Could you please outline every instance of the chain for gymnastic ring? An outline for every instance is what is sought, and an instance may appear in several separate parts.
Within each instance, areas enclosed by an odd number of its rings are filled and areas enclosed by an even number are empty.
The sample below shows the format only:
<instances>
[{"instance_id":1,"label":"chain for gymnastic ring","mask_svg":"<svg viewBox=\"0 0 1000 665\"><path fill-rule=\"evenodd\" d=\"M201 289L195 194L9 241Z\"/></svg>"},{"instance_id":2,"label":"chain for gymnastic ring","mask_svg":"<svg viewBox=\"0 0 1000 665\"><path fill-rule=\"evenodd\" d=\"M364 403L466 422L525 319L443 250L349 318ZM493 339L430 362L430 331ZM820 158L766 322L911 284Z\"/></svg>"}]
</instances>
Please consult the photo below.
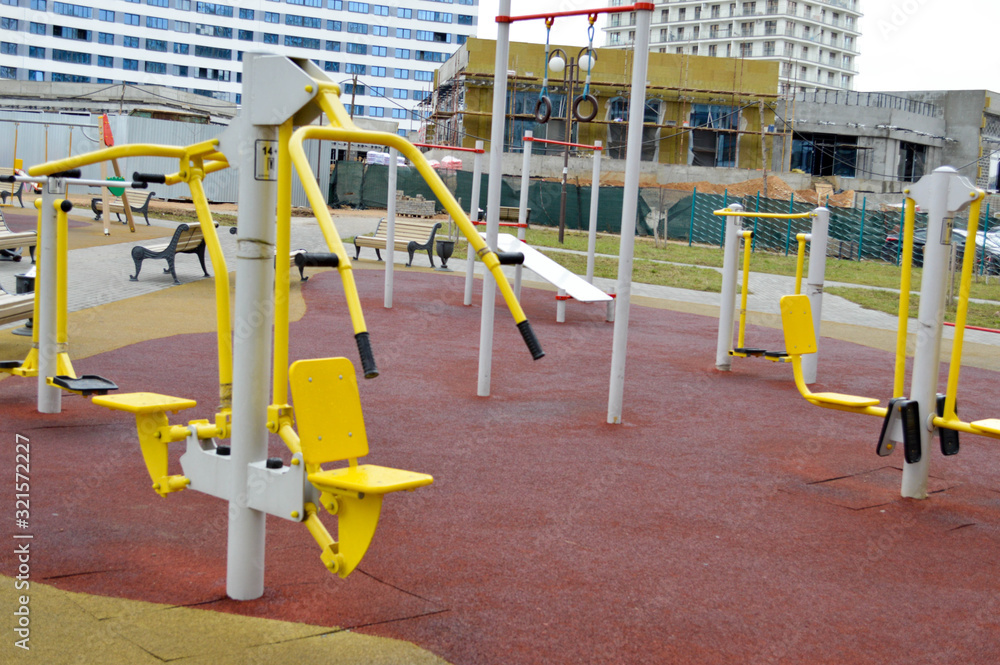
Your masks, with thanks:
<instances>
[{"instance_id":1,"label":"chain for gymnastic ring","mask_svg":"<svg viewBox=\"0 0 1000 665\"><path fill-rule=\"evenodd\" d=\"M596 60L596 53L593 47L593 42L595 31L594 25L597 18L597 14L591 14L587 16L589 21L588 33L589 41L587 52L589 59L583 94L574 99L572 108L574 117L580 122L589 122L595 118L598 110L598 103L596 97L590 93L591 74ZM580 106L585 102L589 102L591 106L589 113L585 115L580 112Z\"/></svg>"},{"instance_id":2,"label":"chain for gymnastic ring","mask_svg":"<svg viewBox=\"0 0 1000 665\"><path fill-rule=\"evenodd\" d=\"M552 26L554 22L554 18L547 18L545 21L547 31L546 36L544 73L542 87L534 111L535 121L539 124L546 124L551 116L552 108L551 100L548 96L548 76L550 49L550 34Z\"/></svg>"}]
</instances>

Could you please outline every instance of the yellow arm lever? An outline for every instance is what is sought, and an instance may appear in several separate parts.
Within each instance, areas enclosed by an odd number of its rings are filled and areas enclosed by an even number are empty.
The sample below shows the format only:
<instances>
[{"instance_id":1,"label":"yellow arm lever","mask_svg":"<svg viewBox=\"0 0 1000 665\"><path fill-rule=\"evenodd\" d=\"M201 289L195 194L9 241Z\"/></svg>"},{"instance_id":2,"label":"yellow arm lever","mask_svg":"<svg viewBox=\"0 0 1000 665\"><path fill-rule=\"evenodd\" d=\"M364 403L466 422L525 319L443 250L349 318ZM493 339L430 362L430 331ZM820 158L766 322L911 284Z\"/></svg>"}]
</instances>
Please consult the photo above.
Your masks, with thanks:
<instances>
[{"instance_id":1,"label":"yellow arm lever","mask_svg":"<svg viewBox=\"0 0 1000 665\"><path fill-rule=\"evenodd\" d=\"M151 144L130 144L107 148L60 160L56 160L33 166L27 170L30 176L38 176L61 172L104 161L126 157L150 156L155 157L165 157L178 159L184 156L186 148L182 147Z\"/></svg>"}]
</instances>

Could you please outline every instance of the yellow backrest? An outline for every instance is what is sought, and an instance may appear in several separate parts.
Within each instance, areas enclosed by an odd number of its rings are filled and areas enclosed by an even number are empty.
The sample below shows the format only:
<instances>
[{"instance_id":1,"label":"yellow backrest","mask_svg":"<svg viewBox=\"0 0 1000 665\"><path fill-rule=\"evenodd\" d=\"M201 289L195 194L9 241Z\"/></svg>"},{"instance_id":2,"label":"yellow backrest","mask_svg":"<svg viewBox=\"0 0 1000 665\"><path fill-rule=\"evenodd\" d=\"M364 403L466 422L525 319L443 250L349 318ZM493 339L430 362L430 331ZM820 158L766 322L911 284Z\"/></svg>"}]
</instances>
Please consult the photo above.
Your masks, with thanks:
<instances>
[{"instance_id":1,"label":"yellow backrest","mask_svg":"<svg viewBox=\"0 0 1000 665\"><path fill-rule=\"evenodd\" d=\"M304 460L308 464L320 464L368 455L368 445L354 366L346 357L299 360L290 366L289 377L296 423Z\"/></svg>"},{"instance_id":2,"label":"yellow backrest","mask_svg":"<svg viewBox=\"0 0 1000 665\"><path fill-rule=\"evenodd\" d=\"M800 355L813 353L817 352L810 300L806 294L783 296L780 300L780 306L785 342L785 351L790 355Z\"/></svg>"}]
</instances>

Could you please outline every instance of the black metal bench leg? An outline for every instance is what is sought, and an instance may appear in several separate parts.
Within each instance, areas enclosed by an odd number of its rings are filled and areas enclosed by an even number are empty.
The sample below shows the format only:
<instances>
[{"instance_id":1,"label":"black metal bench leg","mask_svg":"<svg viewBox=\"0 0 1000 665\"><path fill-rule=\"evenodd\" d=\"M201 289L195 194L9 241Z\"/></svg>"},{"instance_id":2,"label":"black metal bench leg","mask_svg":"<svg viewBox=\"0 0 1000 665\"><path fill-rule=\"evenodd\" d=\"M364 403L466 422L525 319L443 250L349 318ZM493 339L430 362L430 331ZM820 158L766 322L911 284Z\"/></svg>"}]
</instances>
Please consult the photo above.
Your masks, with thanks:
<instances>
[{"instance_id":1,"label":"black metal bench leg","mask_svg":"<svg viewBox=\"0 0 1000 665\"><path fill-rule=\"evenodd\" d=\"M130 281L138 281L138 277L141 270L142 263L144 259L143 253L141 247L134 247L132 253L132 257L136 268L135 275L130 275Z\"/></svg>"},{"instance_id":2,"label":"black metal bench leg","mask_svg":"<svg viewBox=\"0 0 1000 665\"><path fill-rule=\"evenodd\" d=\"M206 247L203 243L196 251L198 257L205 277L210 277L209 273L207 272L205 260L205 251Z\"/></svg>"},{"instance_id":3,"label":"black metal bench leg","mask_svg":"<svg viewBox=\"0 0 1000 665\"><path fill-rule=\"evenodd\" d=\"M377 254L377 259L382 262L382 258L380 254L380 250L376 248L375 247L376 256Z\"/></svg>"},{"instance_id":4,"label":"black metal bench leg","mask_svg":"<svg viewBox=\"0 0 1000 665\"><path fill-rule=\"evenodd\" d=\"M180 284L175 271L175 257L171 256L166 258L168 264L168 268L164 271L165 273L169 272L173 278L174 284Z\"/></svg>"}]
</instances>

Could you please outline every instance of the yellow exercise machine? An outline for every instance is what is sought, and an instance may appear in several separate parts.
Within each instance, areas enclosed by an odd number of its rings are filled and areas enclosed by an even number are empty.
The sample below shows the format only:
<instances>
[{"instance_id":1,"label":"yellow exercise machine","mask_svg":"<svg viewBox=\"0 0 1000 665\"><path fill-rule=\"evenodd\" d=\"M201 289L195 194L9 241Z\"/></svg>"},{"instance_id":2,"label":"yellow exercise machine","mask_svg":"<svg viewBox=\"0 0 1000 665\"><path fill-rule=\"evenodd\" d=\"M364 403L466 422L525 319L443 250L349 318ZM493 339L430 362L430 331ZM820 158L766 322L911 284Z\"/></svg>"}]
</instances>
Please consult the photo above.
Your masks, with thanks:
<instances>
[{"instance_id":1,"label":"yellow exercise machine","mask_svg":"<svg viewBox=\"0 0 1000 665\"><path fill-rule=\"evenodd\" d=\"M969 207L968 236L970 245L977 233L981 202L985 195L950 167L941 167L906 190L899 315L892 396L883 408L878 398L828 392L813 393L806 386L801 373L802 356L815 352L815 337L809 300L803 295L784 296L780 302L787 351L791 359L797 388L807 401L821 407L881 417L883 424L876 450L879 455L889 455L899 442L903 442L905 462L901 492L903 497L926 498L930 439L936 432L943 455L955 455L959 450L958 431L1000 439L1000 419L995 418L966 422L958 418L955 407L972 270L976 255L966 247L963 259L961 285L946 393L937 393L940 350L943 326L945 288L954 214ZM918 319L922 334L917 336L909 398L905 396L905 367L915 209L918 204L929 213Z\"/></svg>"},{"instance_id":2,"label":"yellow exercise machine","mask_svg":"<svg viewBox=\"0 0 1000 665\"><path fill-rule=\"evenodd\" d=\"M289 363L289 270L275 270L275 256L289 257L293 164L331 253L312 258L339 271L365 378L379 375L348 256L305 155L302 142L309 139L336 140L394 146L416 166L495 278L534 358L544 355L501 269L497 254L489 249L420 151L395 134L359 130L340 102L340 89L309 61L262 54L246 54L244 65L244 109L219 139L179 149L160 146L119 146L33 168L44 174L124 156L155 155L180 159L178 172L164 176L135 174L136 179L151 182L188 182L215 268L221 403L214 421L192 420L186 425L171 425L167 415L197 406L194 400L149 393L93 397L94 404L134 413L142 451L155 491L162 496L185 489L195 489L230 501L227 591L233 599L248 600L263 594L264 516L268 514L304 524L320 547L322 561L329 570L344 578L356 568L373 540L384 494L431 484L432 476L357 462L369 451L354 366L345 358L318 358ZM232 164L240 165L236 298L234 319L230 320L228 275L201 182L203 176ZM267 457L268 434L277 433L292 453L290 463ZM186 440L187 448L180 461L183 474L169 473L168 444ZM319 518L319 506L338 517L338 537L335 541ZM330 125L311 125L323 113ZM322 465L345 461L347 466L325 469ZM231 446L217 442L229 438Z\"/></svg>"},{"instance_id":3,"label":"yellow exercise machine","mask_svg":"<svg viewBox=\"0 0 1000 665\"><path fill-rule=\"evenodd\" d=\"M768 213L744 212L740 204L734 204L725 209L714 211L713 215L725 217L725 243L722 292L717 343L716 368L725 371L731 370L732 357L762 357L775 362L788 362L790 358L786 352L746 346L747 303L748 299L751 252L754 231L742 229L742 219L747 218L780 219L812 219L811 233L800 233L795 236L798 244L795 281L795 294L802 293L806 243L810 242L810 255L820 259L809 263L808 294L817 314L814 325L819 326L825 270L825 258L830 214L828 209L821 207L806 213ZM735 289L738 266L737 257L741 240L743 244L742 279L737 329L737 342L733 347L733 311L735 307ZM817 360L815 355L806 360L803 372L807 383L815 382Z\"/></svg>"}]
</instances>

